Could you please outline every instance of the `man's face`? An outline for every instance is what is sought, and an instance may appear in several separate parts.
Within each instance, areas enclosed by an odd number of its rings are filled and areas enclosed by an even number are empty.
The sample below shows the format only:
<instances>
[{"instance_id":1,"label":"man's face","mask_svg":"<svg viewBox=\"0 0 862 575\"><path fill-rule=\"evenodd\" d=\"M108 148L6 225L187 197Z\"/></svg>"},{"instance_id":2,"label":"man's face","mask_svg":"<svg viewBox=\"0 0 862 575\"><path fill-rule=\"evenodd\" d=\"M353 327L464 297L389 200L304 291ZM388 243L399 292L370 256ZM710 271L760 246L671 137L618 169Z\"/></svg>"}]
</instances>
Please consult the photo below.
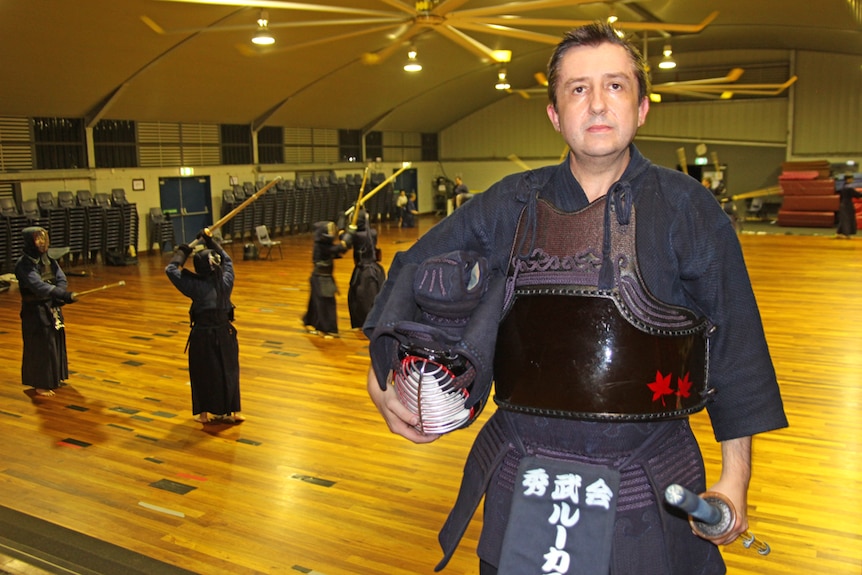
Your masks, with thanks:
<instances>
[{"instance_id":1,"label":"man's face","mask_svg":"<svg viewBox=\"0 0 862 575\"><path fill-rule=\"evenodd\" d=\"M605 43L595 47L582 46L569 49L561 59L556 108L550 104L547 109L548 115L555 129L560 132L576 157L597 159L618 154L626 149L645 120L649 108L648 99L638 99L638 85L633 65L625 48L614 44Z\"/></svg>"}]
</instances>

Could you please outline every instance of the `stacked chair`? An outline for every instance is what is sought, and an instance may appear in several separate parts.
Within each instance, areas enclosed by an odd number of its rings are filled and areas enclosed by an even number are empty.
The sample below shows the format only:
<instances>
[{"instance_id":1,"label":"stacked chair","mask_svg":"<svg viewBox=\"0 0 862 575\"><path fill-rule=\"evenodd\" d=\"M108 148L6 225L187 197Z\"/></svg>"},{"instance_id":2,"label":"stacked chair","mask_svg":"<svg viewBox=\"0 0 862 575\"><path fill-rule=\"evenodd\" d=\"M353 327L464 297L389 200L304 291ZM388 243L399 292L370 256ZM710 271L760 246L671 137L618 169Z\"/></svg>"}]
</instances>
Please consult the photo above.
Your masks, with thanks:
<instances>
[{"instance_id":1,"label":"stacked chair","mask_svg":"<svg viewBox=\"0 0 862 575\"><path fill-rule=\"evenodd\" d=\"M148 246L150 247L154 244L158 244L160 252L172 252L175 244L175 236L172 222L168 219L159 207L152 207L150 211L148 222Z\"/></svg>"},{"instance_id":2,"label":"stacked chair","mask_svg":"<svg viewBox=\"0 0 862 575\"><path fill-rule=\"evenodd\" d=\"M22 230L30 224L30 220L21 213L14 201L10 198L1 198L0 203L0 274L12 273L16 262L23 253L23 243Z\"/></svg>"}]
</instances>

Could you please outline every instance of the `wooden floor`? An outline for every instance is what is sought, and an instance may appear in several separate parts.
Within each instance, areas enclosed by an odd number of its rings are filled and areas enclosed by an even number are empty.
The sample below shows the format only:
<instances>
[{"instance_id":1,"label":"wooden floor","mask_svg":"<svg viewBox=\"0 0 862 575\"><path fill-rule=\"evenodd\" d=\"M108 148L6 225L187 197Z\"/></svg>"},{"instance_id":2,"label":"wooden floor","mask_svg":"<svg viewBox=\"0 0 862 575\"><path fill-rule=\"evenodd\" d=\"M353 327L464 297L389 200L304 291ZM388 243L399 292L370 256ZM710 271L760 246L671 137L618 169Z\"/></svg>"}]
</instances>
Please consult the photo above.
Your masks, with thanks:
<instances>
[{"instance_id":1,"label":"wooden floor","mask_svg":"<svg viewBox=\"0 0 862 575\"><path fill-rule=\"evenodd\" d=\"M169 255L143 255L135 266L90 266L86 277L69 277L72 289L80 291L123 280L127 285L94 293L65 308L71 377L55 398L33 398L20 383L19 297L16 287L0 295L0 437L0 504L200 574L296 573L382 575L430 574L440 555L435 537L455 495L464 458L478 426L446 436L432 445L417 446L390 434L366 396L367 340L350 328L345 296L352 262L338 261L340 339L306 335L301 320L307 299L311 236L282 236L284 260L242 262L242 246L236 248L237 281L234 293L241 353L243 411L249 420L239 426L203 426L192 421L184 344L187 336L187 300L175 291L162 272ZM859 575L862 571L862 341L862 237L849 241L820 237L743 235L742 240L792 427L756 438L750 514L752 532L770 544L773 552L764 558L736 543L723 549L731 574L770 575L802 574ZM417 230L381 227L384 265L435 221L423 217ZM481 522L476 518L445 573L477 574L475 547ZM718 452L705 414L692 418L707 461L710 482L717 477Z\"/></svg>"}]
</instances>

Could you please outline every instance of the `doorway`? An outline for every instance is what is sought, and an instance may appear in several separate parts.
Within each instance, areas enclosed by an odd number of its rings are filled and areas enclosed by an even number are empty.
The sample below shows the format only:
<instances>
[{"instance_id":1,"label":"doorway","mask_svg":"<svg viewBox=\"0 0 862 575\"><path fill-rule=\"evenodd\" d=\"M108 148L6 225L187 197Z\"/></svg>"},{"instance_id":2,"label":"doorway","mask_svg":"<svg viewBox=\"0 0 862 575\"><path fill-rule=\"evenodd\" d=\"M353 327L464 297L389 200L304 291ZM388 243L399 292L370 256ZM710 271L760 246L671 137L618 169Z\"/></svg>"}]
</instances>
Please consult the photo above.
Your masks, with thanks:
<instances>
[{"instance_id":1,"label":"doorway","mask_svg":"<svg viewBox=\"0 0 862 575\"><path fill-rule=\"evenodd\" d=\"M161 211L170 219L173 227L175 238L178 244L187 244L194 240L199 232L212 224L212 197L210 179L208 175L200 177L182 177L160 178L159 183Z\"/></svg>"}]
</instances>

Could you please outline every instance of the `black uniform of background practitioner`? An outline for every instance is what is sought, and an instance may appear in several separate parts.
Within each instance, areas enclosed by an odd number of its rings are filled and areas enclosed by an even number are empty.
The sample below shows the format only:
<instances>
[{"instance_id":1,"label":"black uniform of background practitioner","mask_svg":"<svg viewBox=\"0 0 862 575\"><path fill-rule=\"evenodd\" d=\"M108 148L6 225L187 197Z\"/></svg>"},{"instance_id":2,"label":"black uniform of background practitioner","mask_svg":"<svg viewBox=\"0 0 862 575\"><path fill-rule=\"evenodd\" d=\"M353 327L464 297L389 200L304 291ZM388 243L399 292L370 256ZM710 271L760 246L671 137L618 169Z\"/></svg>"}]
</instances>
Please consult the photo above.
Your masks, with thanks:
<instances>
[{"instance_id":1,"label":"black uniform of background practitioner","mask_svg":"<svg viewBox=\"0 0 862 575\"><path fill-rule=\"evenodd\" d=\"M843 188L839 190L840 200L838 215L837 237L848 237L857 233L856 209L855 208L854 199L862 198L862 194L852 186L853 182L853 176L849 175L844 178Z\"/></svg>"},{"instance_id":2,"label":"black uniform of background practitioner","mask_svg":"<svg viewBox=\"0 0 862 575\"><path fill-rule=\"evenodd\" d=\"M337 311L335 297L339 292L333 276L334 264L334 259L340 258L349 247L338 238L335 222L322 221L314 224L314 241L312 257L314 266L310 279L310 294L306 313L302 319L309 333L320 332L325 336L338 335L337 318Z\"/></svg>"},{"instance_id":3,"label":"black uniform of background practitioner","mask_svg":"<svg viewBox=\"0 0 862 575\"><path fill-rule=\"evenodd\" d=\"M192 410L198 421L205 424L213 421L238 422L245 420L241 414L239 357L237 331L233 325L234 309L231 299L235 276L231 258L207 233L201 233L198 238L203 238L207 248L197 252L193 257L195 273L182 268L192 250L187 244L180 245L165 270L169 279L181 293L192 300L189 312L191 328L187 344L189 372L192 396Z\"/></svg>"},{"instance_id":4,"label":"black uniform of background practitioner","mask_svg":"<svg viewBox=\"0 0 862 575\"><path fill-rule=\"evenodd\" d=\"M594 573L654 575L720 574L726 571L717 546L694 535L684 517L672 513L660 502L664 488L677 482L698 493L707 489L702 456L685 415L705 404L722 454L721 476L709 489L727 495L739 513L729 532L714 543L728 544L747 528L747 494L751 471L751 436L788 425L756 304L734 227L707 189L685 174L651 164L632 143L649 110L649 81L641 55L609 26L597 24L569 32L550 59L548 117L571 149L564 163L506 177L430 229L410 250L395 255L388 278L364 327L373 342L389 300L399 298L400 274L433 256L455 250L469 250L488 260L489 268L506 278L506 297L498 325L487 328L488 338L498 337L494 360L495 397L498 407L478 435L465 466L461 490L439 539L448 560L481 498L485 497L483 528L478 548L483 574L494 574L505 560L512 560L506 573L541 572L534 562L521 571L513 553L530 543L528 536L509 546L507 531L520 526L510 517L522 495L516 472L521 463L540 456L556 468L574 464L615 471L620 478L608 541L574 529L571 538L608 551L589 557L609 566ZM676 409L689 394L688 375L653 372L656 381L602 379L603 374L638 368L643 349L606 348L608 355L584 356L603 345L605 336L615 345L616 333L606 331L606 318L628 330L659 341L669 329L652 327L666 318L694 316L700 323L692 342L709 345L701 357L701 391L685 411ZM392 431L418 443L434 441L440 436L417 432L418 418L402 405L386 374L370 370L367 391ZM644 404L643 412L624 413L615 393L620 381ZM608 314L596 322L566 322L579 310L611 303ZM586 371L581 365L595 367L596 390L577 378L558 378L559 373ZM524 331L539 342L522 341L531 354L524 358L510 341ZM543 385L545 372L563 384L553 391ZM561 404L583 399L584 411L551 402L557 396ZM642 309L655 312L651 321L643 321ZM532 390L551 391L540 398ZM530 400L547 401L539 409ZM571 398L569 388L583 392Z\"/></svg>"},{"instance_id":5,"label":"black uniform of background practitioner","mask_svg":"<svg viewBox=\"0 0 862 575\"><path fill-rule=\"evenodd\" d=\"M48 256L49 238L45 228L33 226L23 229L23 255L16 261L15 272L22 300L20 315L22 324L23 352L21 373L23 385L33 387L39 395L49 396L69 377L66 349L64 319L61 306L77 301L75 293L67 290L67 279L58 262Z\"/></svg>"},{"instance_id":6,"label":"black uniform of background practitioner","mask_svg":"<svg viewBox=\"0 0 862 575\"><path fill-rule=\"evenodd\" d=\"M351 276L347 299L351 322L351 329L361 328L364 323L377 295L385 280L385 271L378 262L377 230L373 229L368 221L367 212L361 211L358 217L356 230L352 235L352 243L353 257L355 266Z\"/></svg>"}]
</instances>

